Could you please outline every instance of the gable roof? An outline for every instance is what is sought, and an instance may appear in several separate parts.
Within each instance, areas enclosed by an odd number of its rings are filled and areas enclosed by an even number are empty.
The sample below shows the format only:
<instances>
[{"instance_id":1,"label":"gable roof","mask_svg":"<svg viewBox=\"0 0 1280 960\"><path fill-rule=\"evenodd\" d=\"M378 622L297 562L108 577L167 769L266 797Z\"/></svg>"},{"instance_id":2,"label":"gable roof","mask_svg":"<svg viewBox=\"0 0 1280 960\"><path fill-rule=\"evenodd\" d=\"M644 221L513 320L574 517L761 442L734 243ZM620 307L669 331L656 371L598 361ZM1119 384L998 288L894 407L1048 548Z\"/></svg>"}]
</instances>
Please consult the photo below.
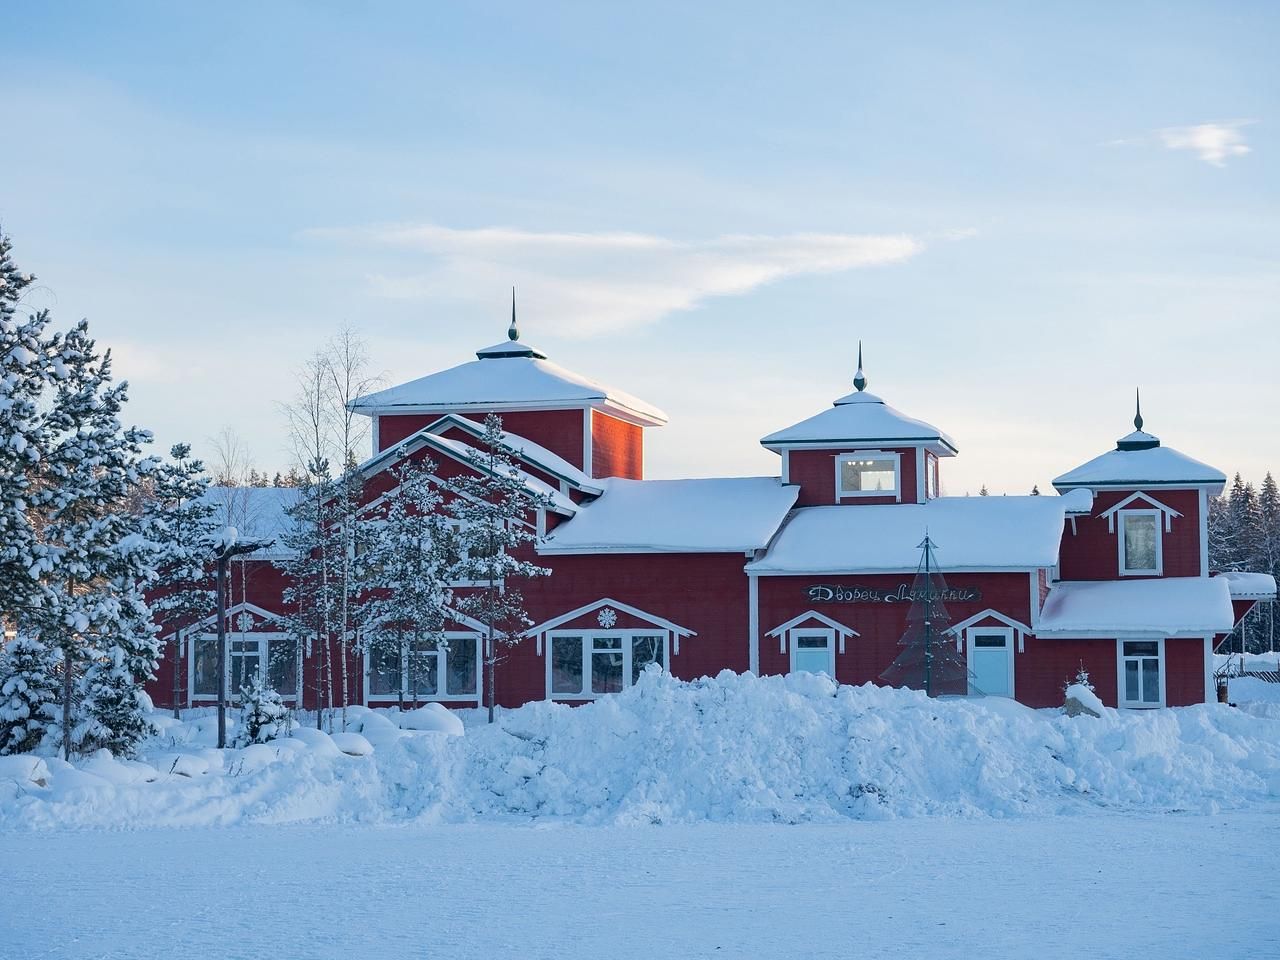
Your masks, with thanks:
<instances>
[{"instance_id":1,"label":"gable roof","mask_svg":"<svg viewBox=\"0 0 1280 960\"><path fill-rule=\"evenodd\" d=\"M581 470L547 448L514 433L502 431L502 446L509 455L527 462L585 492L596 495L603 491L599 482L589 477ZM423 443L422 435L431 434L438 437L449 429L458 429L479 440L484 436L483 424L459 414L446 414L363 462L359 468L367 475L384 470Z\"/></svg>"},{"instance_id":2,"label":"gable roof","mask_svg":"<svg viewBox=\"0 0 1280 960\"><path fill-rule=\"evenodd\" d=\"M785 485L776 477L724 478L664 480L633 480L614 478L599 481L604 487L603 495L588 504L579 505L576 516L558 526L537 549L544 554L673 552L677 553L745 552L764 548L779 527L798 496L798 487Z\"/></svg>"},{"instance_id":3,"label":"gable roof","mask_svg":"<svg viewBox=\"0 0 1280 960\"><path fill-rule=\"evenodd\" d=\"M350 405L354 412L366 415L389 413L457 410L471 408L489 410L543 408L550 409L591 407L644 427L665 424L668 418L661 410L629 394L568 370L536 354L497 352L495 348L483 352L483 357L362 397Z\"/></svg>"},{"instance_id":4,"label":"gable roof","mask_svg":"<svg viewBox=\"0 0 1280 960\"><path fill-rule=\"evenodd\" d=\"M852 445L923 445L940 456L952 456L958 451L954 441L938 428L926 422L905 415L873 394L857 391L835 401L830 409L766 436L760 441L767 449Z\"/></svg>"},{"instance_id":5,"label":"gable roof","mask_svg":"<svg viewBox=\"0 0 1280 960\"><path fill-rule=\"evenodd\" d=\"M1082 505L1083 496L948 497L917 504L812 506L795 510L764 556L746 565L747 572L765 574L907 573L917 570L921 557L920 544L927 533L937 547L936 557L940 573L968 570L1019 570L1053 566L1057 562L1065 517Z\"/></svg>"}]
</instances>

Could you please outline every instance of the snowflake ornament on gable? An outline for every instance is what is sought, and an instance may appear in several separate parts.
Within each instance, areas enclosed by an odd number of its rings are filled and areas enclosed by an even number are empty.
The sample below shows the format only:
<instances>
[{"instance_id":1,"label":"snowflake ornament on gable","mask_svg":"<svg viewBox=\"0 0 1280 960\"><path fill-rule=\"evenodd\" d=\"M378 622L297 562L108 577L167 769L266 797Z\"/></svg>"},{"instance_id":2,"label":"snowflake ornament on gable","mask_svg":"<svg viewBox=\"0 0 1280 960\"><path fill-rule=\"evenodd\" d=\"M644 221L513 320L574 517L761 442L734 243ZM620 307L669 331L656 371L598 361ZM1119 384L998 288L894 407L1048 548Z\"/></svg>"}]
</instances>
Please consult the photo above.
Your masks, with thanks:
<instances>
[{"instance_id":1,"label":"snowflake ornament on gable","mask_svg":"<svg viewBox=\"0 0 1280 960\"><path fill-rule=\"evenodd\" d=\"M598 613L597 620L600 626L605 629L612 629L616 624L618 619L616 611L609 607L604 607Z\"/></svg>"}]
</instances>

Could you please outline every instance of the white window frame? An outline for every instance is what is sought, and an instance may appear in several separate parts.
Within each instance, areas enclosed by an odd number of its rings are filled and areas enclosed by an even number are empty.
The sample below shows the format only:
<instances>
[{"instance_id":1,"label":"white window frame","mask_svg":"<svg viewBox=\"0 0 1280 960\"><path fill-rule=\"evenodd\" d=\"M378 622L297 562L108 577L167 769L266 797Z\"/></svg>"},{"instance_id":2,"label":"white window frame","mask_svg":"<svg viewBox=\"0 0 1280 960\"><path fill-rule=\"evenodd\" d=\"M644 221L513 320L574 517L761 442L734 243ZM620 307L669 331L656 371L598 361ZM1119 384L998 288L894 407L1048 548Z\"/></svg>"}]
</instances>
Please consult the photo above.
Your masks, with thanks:
<instances>
[{"instance_id":1,"label":"white window frame","mask_svg":"<svg viewBox=\"0 0 1280 960\"><path fill-rule=\"evenodd\" d=\"M901 465L901 454L896 452L876 450L840 453L834 457L835 483L835 496L836 502L846 499L854 499L872 497L891 497L900 502L902 498ZM861 460L884 461L892 461L894 474L894 491L846 491L842 485L842 468L848 462Z\"/></svg>"},{"instance_id":2,"label":"white window frame","mask_svg":"<svg viewBox=\"0 0 1280 960\"><path fill-rule=\"evenodd\" d=\"M407 689L409 680L408 666L402 658L402 672L401 684L405 691L403 695L395 692L371 694L371 668L370 659L366 654L363 665L364 685L364 698L366 703L397 703L403 700L409 702L435 702L474 703L478 705L482 702L484 682L481 654L482 635L473 631L446 631L445 636L449 646L470 641L475 649L476 675L476 690L471 693L454 694L447 691L447 652L443 647L434 651L424 650L418 651L418 655L424 657L434 654L437 658L437 678L446 688L445 692L431 695L416 694Z\"/></svg>"},{"instance_id":3,"label":"white window frame","mask_svg":"<svg viewBox=\"0 0 1280 960\"><path fill-rule=\"evenodd\" d=\"M1141 509L1139 510L1122 510L1117 512L1118 520L1116 527L1117 539L1118 568L1120 576L1163 576L1163 544L1162 511L1155 509ZM1155 535L1155 564L1154 568L1134 569L1126 569L1125 531L1126 523L1130 517L1151 517Z\"/></svg>"},{"instance_id":4,"label":"white window frame","mask_svg":"<svg viewBox=\"0 0 1280 960\"><path fill-rule=\"evenodd\" d=\"M228 702L240 702L239 691L231 688L231 668L233 656L230 644L240 640L253 640L261 642L259 656L261 665L265 665L269 677L272 638L289 638L288 633L281 631L233 631L226 632L227 653L224 664ZM195 702L217 702L217 692L196 694L195 687L196 645L205 639L213 642L216 654L217 632L194 631L183 636L186 644L187 700L188 707ZM280 692L281 700L292 702L296 700L296 689L288 693Z\"/></svg>"},{"instance_id":5,"label":"white window frame","mask_svg":"<svg viewBox=\"0 0 1280 960\"><path fill-rule=\"evenodd\" d=\"M789 666L789 673L797 673L796 663L798 647L797 641L802 637L814 637L821 636L825 639L830 669L828 675L832 680L836 680L836 632L833 628L821 627L794 627L788 630Z\"/></svg>"},{"instance_id":6,"label":"white window frame","mask_svg":"<svg viewBox=\"0 0 1280 960\"><path fill-rule=\"evenodd\" d=\"M450 587L464 588L488 586L488 582L483 580L479 581L467 580L459 580L448 583ZM460 520L451 518L447 520L448 525L456 532L460 532L465 523ZM504 580L501 578L494 582L499 590L504 589Z\"/></svg>"},{"instance_id":7,"label":"white window frame","mask_svg":"<svg viewBox=\"0 0 1280 960\"><path fill-rule=\"evenodd\" d=\"M1117 705L1123 709L1155 709L1164 707L1167 701L1166 695L1167 666L1164 637L1129 637L1116 640L1117 676ZM1136 656L1126 656L1124 652L1125 643L1156 643L1159 675L1159 703L1126 700L1125 661L1131 659L1137 660L1150 659L1146 655ZM1140 692L1142 672L1139 668Z\"/></svg>"},{"instance_id":8,"label":"white window frame","mask_svg":"<svg viewBox=\"0 0 1280 960\"><path fill-rule=\"evenodd\" d=\"M593 692L591 670L593 642L596 637L622 637L623 664L622 668L624 689L632 685L633 660L633 642L636 637L661 636L662 668L666 671L670 671L671 642L670 631L659 627L632 627L621 629L606 629L598 627L577 630L564 628L548 631L546 635L545 659L545 688L547 700L579 701L596 699L608 695ZM556 637L581 638L583 661L583 684L581 693L552 692L552 669L555 641Z\"/></svg>"},{"instance_id":9,"label":"white window frame","mask_svg":"<svg viewBox=\"0 0 1280 960\"><path fill-rule=\"evenodd\" d=\"M975 689L973 683L974 668L973 657L976 646L976 640L979 635L986 636L1001 635L1005 637L1006 643L1005 647L1008 663L1009 691L1007 696L1011 699L1015 697L1016 688L1015 671L1015 647L1017 631L1013 627L971 626L965 629L966 667L969 675L968 684L968 692L971 697L980 693L991 696Z\"/></svg>"}]
</instances>

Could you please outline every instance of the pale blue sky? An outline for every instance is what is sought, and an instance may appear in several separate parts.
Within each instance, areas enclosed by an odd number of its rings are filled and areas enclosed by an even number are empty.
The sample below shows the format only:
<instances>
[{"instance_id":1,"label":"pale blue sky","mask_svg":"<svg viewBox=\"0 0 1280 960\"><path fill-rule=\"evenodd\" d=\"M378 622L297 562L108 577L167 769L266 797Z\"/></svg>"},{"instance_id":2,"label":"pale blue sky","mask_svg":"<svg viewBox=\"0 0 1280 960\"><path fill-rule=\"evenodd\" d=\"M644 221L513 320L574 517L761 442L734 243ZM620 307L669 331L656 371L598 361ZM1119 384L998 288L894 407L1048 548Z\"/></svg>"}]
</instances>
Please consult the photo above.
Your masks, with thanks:
<instances>
[{"instance_id":1,"label":"pale blue sky","mask_svg":"<svg viewBox=\"0 0 1280 960\"><path fill-rule=\"evenodd\" d=\"M952 433L962 451L943 473L946 491L1025 491L1107 448L1130 427L1132 387L1142 385L1147 425L1168 443L1230 472L1280 467L1275 369L1280 355L1279 9L1271 4L760 4L566 4L64 3L7 5L0 71L7 135L0 161L0 221L62 323L87 315L132 384L131 414L167 444L235 427L267 469L288 462L280 404L292 391L292 369L345 321L369 338L377 367L394 383L462 361L504 334L510 284L520 285L522 328L556 361L662 405L673 422L648 434L648 468L655 477L772 472L778 461L756 441L848 392L857 338L864 340L873 392Z\"/></svg>"}]
</instances>

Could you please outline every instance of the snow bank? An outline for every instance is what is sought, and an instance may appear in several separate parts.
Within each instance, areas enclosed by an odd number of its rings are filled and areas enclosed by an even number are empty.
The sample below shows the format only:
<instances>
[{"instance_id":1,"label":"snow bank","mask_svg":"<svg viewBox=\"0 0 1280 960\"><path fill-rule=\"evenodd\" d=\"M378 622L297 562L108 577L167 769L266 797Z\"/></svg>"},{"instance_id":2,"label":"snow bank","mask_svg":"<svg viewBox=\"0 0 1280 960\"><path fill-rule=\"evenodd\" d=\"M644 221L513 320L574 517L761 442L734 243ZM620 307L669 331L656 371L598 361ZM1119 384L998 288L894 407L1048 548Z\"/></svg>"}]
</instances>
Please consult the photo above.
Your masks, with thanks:
<instances>
[{"instance_id":1,"label":"snow bank","mask_svg":"<svg viewBox=\"0 0 1280 960\"><path fill-rule=\"evenodd\" d=\"M628 691L579 708L540 702L504 713L493 726L470 714L465 736L396 728L394 711L350 710L347 735L295 731L295 738L221 752L196 743L174 754L172 727L142 759L155 778L106 769L107 756L72 766L48 758L44 787L27 777L0 782L0 827L189 825L334 820L377 822L553 819L580 823L793 822L933 816L1008 817L1085 813L1100 808L1207 811L1269 803L1280 797L1280 717L1251 714L1216 704L1170 710L1121 712L1102 707L1100 717L1066 717L1061 710L1032 710L1002 698L938 701L915 692L874 687L838 687L822 676L752 678L731 674L685 683L654 672ZM345 750L357 728L372 753Z\"/></svg>"}]
</instances>

